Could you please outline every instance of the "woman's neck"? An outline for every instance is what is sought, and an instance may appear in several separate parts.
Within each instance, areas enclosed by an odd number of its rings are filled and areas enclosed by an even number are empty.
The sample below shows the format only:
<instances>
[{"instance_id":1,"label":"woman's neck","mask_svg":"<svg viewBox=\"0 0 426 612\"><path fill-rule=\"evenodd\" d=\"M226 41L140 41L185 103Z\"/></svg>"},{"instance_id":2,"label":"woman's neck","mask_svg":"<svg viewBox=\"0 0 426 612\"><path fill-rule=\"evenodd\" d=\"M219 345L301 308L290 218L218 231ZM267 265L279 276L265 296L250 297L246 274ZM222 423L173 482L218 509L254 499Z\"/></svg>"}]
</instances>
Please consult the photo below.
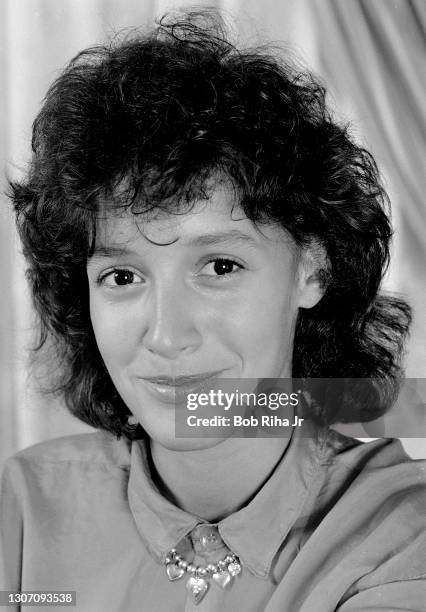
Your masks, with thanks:
<instances>
[{"instance_id":1,"label":"woman's neck","mask_svg":"<svg viewBox=\"0 0 426 612\"><path fill-rule=\"evenodd\" d=\"M151 450L153 477L163 494L183 510L196 515L210 522L216 522L243 507L252 499L272 473L288 445L289 440L285 438L229 438L208 449L184 451L178 451L167 449L151 440Z\"/></svg>"}]
</instances>

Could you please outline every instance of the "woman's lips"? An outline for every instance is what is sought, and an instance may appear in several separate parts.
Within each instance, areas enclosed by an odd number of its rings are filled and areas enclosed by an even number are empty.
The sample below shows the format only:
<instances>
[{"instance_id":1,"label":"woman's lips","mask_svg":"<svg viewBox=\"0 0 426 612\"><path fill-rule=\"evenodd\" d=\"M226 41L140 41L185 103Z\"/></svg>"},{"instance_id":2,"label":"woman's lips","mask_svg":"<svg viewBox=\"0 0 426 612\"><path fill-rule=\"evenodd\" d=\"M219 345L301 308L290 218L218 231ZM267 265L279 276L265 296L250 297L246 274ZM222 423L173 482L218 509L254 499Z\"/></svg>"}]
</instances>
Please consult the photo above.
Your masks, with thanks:
<instances>
[{"instance_id":1,"label":"woman's lips","mask_svg":"<svg viewBox=\"0 0 426 612\"><path fill-rule=\"evenodd\" d=\"M196 393L207 392L211 386L212 381L218 377L224 370L200 373L199 374L171 377L164 375L149 377L138 377L143 380L146 387L149 392L162 402L172 404L179 404L185 402L189 393Z\"/></svg>"}]
</instances>

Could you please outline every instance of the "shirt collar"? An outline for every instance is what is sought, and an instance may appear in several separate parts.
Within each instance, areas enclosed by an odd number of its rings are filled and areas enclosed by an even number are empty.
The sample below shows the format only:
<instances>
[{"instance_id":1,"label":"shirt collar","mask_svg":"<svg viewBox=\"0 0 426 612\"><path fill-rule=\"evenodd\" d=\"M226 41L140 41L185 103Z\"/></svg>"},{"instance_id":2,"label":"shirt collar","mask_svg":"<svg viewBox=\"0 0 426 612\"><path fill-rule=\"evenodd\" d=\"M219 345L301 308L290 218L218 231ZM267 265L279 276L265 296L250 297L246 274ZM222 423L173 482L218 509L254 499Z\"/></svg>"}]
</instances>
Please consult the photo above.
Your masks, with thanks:
<instances>
[{"instance_id":1,"label":"shirt collar","mask_svg":"<svg viewBox=\"0 0 426 612\"><path fill-rule=\"evenodd\" d=\"M218 523L219 532L225 543L255 575L263 577L268 575L273 558L300 515L308 498L316 493L315 483L320 482L319 473L324 467L328 446L326 442L328 430L317 427L306 419L301 426L296 428L282 458L265 484L249 504ZM191 532L197 524L207 521L178 508L162 496L151 479L146 442L139 440L132 443L129 482L128 487L129 503L139 532L151 554L162 564L170 549L175 548L180 540Z\"/></svg>"}]
</instances>

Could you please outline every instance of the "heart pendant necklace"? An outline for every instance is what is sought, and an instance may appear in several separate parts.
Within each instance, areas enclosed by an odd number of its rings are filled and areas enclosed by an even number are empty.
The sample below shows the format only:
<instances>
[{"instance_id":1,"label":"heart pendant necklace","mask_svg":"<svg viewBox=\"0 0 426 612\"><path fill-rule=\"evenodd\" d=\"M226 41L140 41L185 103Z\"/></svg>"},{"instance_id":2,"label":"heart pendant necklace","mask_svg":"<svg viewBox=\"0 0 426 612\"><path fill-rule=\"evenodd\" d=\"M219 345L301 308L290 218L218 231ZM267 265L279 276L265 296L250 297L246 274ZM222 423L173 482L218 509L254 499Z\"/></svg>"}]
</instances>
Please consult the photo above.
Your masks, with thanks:
<instances>
[{"instance_id":1,"label":"heart pendant necklace","mask_svg":"<svg viewBox=\"0 0 426 612\"><path fill-rule=\"evenodd\" d=\"M196 605L201 602L208 590L210 585L209 581L211 576L214 583L223 589L227 589L232 583L234 578L241 573L242 567L237 556L233 554L227 555L215 564L210 564L205 567L197 566L187 562L174 548L166 556L165 563L167 576L170 581L176 581L183 577L185 573L192 574L187 582L186 587L192 600Z\"/></svg>"}]
</instances>

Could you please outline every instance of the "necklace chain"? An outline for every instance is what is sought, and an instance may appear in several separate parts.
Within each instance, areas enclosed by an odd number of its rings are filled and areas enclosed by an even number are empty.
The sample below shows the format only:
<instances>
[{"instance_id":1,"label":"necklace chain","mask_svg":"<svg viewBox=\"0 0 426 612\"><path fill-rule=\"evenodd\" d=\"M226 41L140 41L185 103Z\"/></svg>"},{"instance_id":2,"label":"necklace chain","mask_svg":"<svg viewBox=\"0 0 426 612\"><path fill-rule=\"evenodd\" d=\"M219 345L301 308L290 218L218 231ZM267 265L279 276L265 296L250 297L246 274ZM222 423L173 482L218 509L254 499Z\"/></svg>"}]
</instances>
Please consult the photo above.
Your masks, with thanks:
<instances>
[{"instance_id":1,"label":"necklace chain","mask_svg":"<svg viewBox=\"0 0 426 612\"><path fill-rule=\"evenodd\" d=\"M211 577L215 583L223 589L231 585L234 577L241 573L242 569L239 559L235 554L228 554L216 563L203 566L196 566L192 563L188 563L185 558L177 553L176 549L171 549L167 555L164 562L166 567L166 571L169 581L176 581L183 577L185 573L191 574L186 587L195 604L199 603L208 591L210 585L209 581Z\"/></svg>"}]
</instances>

